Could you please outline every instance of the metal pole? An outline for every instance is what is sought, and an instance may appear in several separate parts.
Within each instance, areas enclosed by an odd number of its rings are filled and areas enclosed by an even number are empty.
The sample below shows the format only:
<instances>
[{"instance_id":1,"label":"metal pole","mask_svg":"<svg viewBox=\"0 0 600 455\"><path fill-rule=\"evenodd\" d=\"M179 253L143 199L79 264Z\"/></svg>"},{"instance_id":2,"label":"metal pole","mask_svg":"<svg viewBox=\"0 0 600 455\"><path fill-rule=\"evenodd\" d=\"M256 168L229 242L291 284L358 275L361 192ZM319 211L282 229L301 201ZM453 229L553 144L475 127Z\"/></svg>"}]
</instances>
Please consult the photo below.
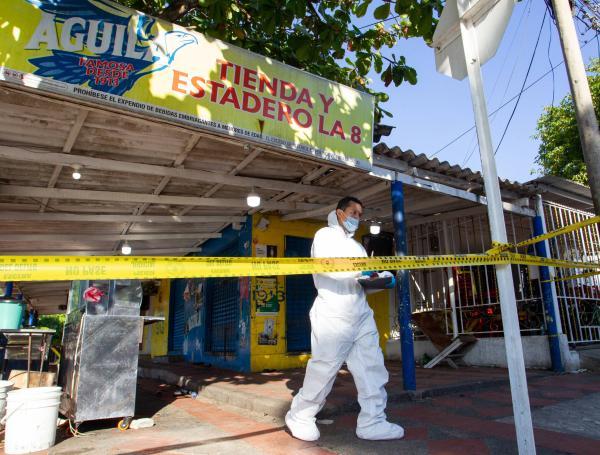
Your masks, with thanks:
<instances>
[{"instance_id":1,"label":"metal pole","mask_svg":"<svg viewBox=\"0 0 600 455\"><path fill-rule=\"evenodd\" d=\"M28 331L28 348L27 365L26 386L26 388L29 388L30 380L31 363L32 345L32 333Z\"/></svg>"},{"instance_id":2,"label":"metal pole","mask_svg":"<svg viewBox=\"0 0 600 455\"><path fill-rule=\"evenodd\" d=\"M456 308L455 290L455 286L453 274L452 267L448 267L447 269L449 293L449 296L451 308L451 317L453 328L453 338L458 338L458 324ZM449 243L448 228L446 221L442 221L442 226L445 249L445 254L452 254L457 252L452 251Z\"/></svg>"},{"instance_id":3,"label":"metal pole","mask_svg":"<svg viewBox=\"0 0 600 455\"><path fill-rule=\"evenodd\" d=\"M556 23L559 34L572 95L583 154L586 166L593 201L596 215L600 214L600 135L598 123L594 108L583 59L580 48L570 6L569 0L552 0L554 10L556 18Z\"/></svg>"},{"instance_id":4,"label":"metal pole","mask_svg":"<svg viewBox=\"0 0 600 455\"><path fill-rule=\"evenodd\" d=\"M536 453L521 339L511 265L496 265L496 270L510 383L519 454L523 455ZM463 17L460 21L461 32L476 124L480 152L492 241L507 243L507 237L498 178L497 174L485 100L477 40L472 21ZM459 17L462 17L468 5L467 0L458 0Z\"/></svg>"},{"instance_id":5,"label":"metal pole","mask_svg":"<svg viewBox=\"0 0 600 455\"><path fill-rule=\"evenodd\" d=\"M550 280L550 275L548 267L539 266L540 276L542 283L542 294L546 318L550 348L550 352L553 371L560 372L564 371L561 355L557 326L556 316ZM538 200L536 206L538 215L533 219L534 237L545 233L540 213L541 199L538 194ZM545 242L540 242L535 244L536 254L542 257L548 257Z\"/></svg>"},{"instance_id":6,"label":"metal pole","mask_svg":"<svg viewBox=\"0 0 600 455\"><path fill-rule=\"evenodd\" d=\"M6 285L4 297L8 298L12 297L13 289L13 282L6 282Z\"/></svg>"},{"instance_id":7,"label":"metal pole","mask_svg":"<svg viewBox=\"0 0 600 455\"><path fill-rule=\"evenodd\" d=\"M401 351L402 361L403 383L404 390L416 390L416 382L414 353L413 334L410 326L411 314L411 307L409 283L409 270L399 270L397 273L397 296L399 304L399 317ZM393 181L391 187L391 191L395 245L395 252L396 256L407 256L406 225L404 206L404 201L403 184L399 181Z\"/></svg>"},{"instance_id":8,"label":"metal pole","mask_svg":"<svg viewBox=\"0 0 600 455\"><path fill-rule=\"evenodd\" d=\"M558 301L558 297L556 288L556 284L553 280L549 282L554 309L554 313L556 324L557 333L561 334L565 333L562 327L562 320ZM536 210L537 214L540 218L543 232L548 232L542 198L541 195L536 195ZM547 256L548 258L552 255L549 240L545 240L543 241ZM552 280L555 278L556 274L554 267L548 267L549 279Z\"/></svg>"}]
</instances>

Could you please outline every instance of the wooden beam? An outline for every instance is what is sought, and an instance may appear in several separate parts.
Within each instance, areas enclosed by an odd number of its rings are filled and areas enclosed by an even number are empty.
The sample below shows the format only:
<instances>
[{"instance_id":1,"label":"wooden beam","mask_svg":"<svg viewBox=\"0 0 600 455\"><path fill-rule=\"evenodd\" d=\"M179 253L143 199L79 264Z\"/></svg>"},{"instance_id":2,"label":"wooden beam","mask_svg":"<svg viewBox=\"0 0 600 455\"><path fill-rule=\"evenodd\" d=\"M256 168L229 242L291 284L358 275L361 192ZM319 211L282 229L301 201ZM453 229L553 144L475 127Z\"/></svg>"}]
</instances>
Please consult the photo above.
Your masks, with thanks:
<instances>
[{"instance_id":1,"label":"wooden beam","mask_svg":"<svg viewBox=\"0 0 600 455\"><path fill-rule=\"evenodd\" d=\"M303 219L317 218L325 215L336 208L337 202L323 207L302 212L289 214L282 217L282 221L289 221ZM349 191L347 195L352 195L358 198L365 198L383 191L388 188L388 183L377 183L361 190L355 191Z\"/></svg>"},{"instance_id":2,"label":"wooden beam","mask_svg":"<svg viewBox=\"0 0 600 455\"><path fill-rule=\"evenodd\" d=\"M569 199L578 203L585 204L590 208L593 208L593 203L590 197L580 195L567 191L539 182L535 182L531 184L538 192L542 191L551 194L555 194L563 198ZM549 200L551 199L545 198Z\"/></svg>"},{"instance_id":3,"label":"wooden beam","mask_svg":"<svg viewBox=\"0 0 600 455\"><path fill-rule=\"evenodd\" d=\"M411 176L418 177L425 181L435 182L470 191L479 190L483 188L482 184L476 181L471 181L412 166L401 160L375 154L373 158L373 162L374 166L398 172ZM504 198L514 199L522 196L514 192L503 189L501 193Z\"/></svg>"},{"instance_id":4,"label":"wooden beam","mask_svg":"<svg viewBox=\"0 0 600 455\"><path fill-rule=\"evenodd\" d=\"M59 233L47 234L28 233L16 234L9 234L3 233L0 238L0 242L11 241L71 241L93 241L136 240L140 241L147 240L173 240L211 238L221 238L221 233L204 233L163 233L141 234L64 234Z\"/></svg>"},{"instance_id":5,"label":"wooden beam","mask_svg":"<svg viewBox=\"0 0 600 455\"><path fill-rule=\"evenodd\" d=\"M322 175L329 170L329 166L321 166L312 171L304 176L301 180L301 184L309 184L315 179ZM279 201L293 194L293 192L287 191L282 191L268 200L271 201ZM257 208L250 209L247 214L252 215L260 211L263 213L267 211L257 206Z\"/></svg>"},{"instance_id":6,"label":"wooden beam","mask_svg":"<svg viewBox=\"0 0 600 455\"><path fill-rule=\"evenodd\" d=\"M486 209L484 205L478 205L471 207L457 210L445 211L438 214L431 215L416 219L408 220L406 226L411 227L440 221L456 219L460 217L473 216L478 216L486 214Z\"/></svg>"},{"instance_id":7,"label":"wooden beam","mask_svg":"<svg viewBox=\"0 0 600 455\"><path fill-rule=\"evenodd\" d=\"M39 255L43 256L47 255L82 256L107 256L116 255L121 256L122 254L113 250L107 250L40 250L11 252L3 252L3 255ZM162 248L138 249L134 247L132 250L132 256L141 256L168 255L179 256L190 253L201 252L203 248Z\"/></svg>"},{"instance_id":8,"label":"wooden beam","mask_svg":"<svg viewBox=\"0 0 600 455\"><path fill-rule=\"evenodd\" d=\"M175 224L192 223L221 223L225 222L229 223L236 222L240 223L245 221L247 217L241 216L216 216L212 215L202 216L154 215L122 215L114 214L103 215L72 213L65 213L47 212L43 213L35 212L16 211L6 212L0 211L0 220L5 220L12 221L16 220L25 221L61 221L113 223L133 222L140 223Z\"/></svg>"},{"instance_id":9,"label":"wooden beam","mask_svg":"<svg viewBox=\"0 0 600 455\"><path fill-rule=\"evenodd\" d=\"M226 174L228 175L235 176L238 172L242 170L254 160L263 150L255 149L247 156L233 169ZM203 196L205 197L209 197L216 193L218 190L224 186L224 183L219 183L210 188ZM180 212L183 214L187 213L193 207L189 207Z\"/></svg>"},{"instance_id":10,"label":"wooden beam","mask_svg":"<svg viewBox=\"0 0 600 455\"><path fill-rule=\"evenodd\" d=\"M462 189L457 188L433 181L427 180L409 175L399 172L395 172L374 166L370 174L386 180L393 180L395 179L413 187L436 193L469 201L478 204L487 205L487 200L485 196L481 196ZM535 211L529 208L520 206L507 202L503 202L503 210L525 216L535 217Z\"/></svg>"},{"instance_id":11,"label":"wooden beam","mask_svg":"<svg viewBox=\"0 0 600 455\"><path fill-rule=\"evenodd\" d=\"M424 196L417 199L410 199L410 202L406 204L405 209L407 214L413 215L423 211L436 213L444 211L452 208L458 210L471 206L473 203L462 199L454 198L451 199L447 197L432 197L429 193Z\"/></svg>"},{"instance_id":12,"label":"wooden beam","mask_svg":"<svg viewBox=\"0 0 600 455\"><path fill-rule=\"evenodd\" d=\"M325 187L300 184L286 181L270 179L236 176L225 173L219 173L197 170L122 161L71 154L49 152L42 150L35 151L30 147L26 148L13 146L0 145L0 158L29 162L67 166L78 165L95 169L147 175L167 176L169 177L249 188L255 187L275 190L299 192L303 194L326 195L341 195L342 193L337 190Z\"/></svg>"},{"instance_id":13,"label":"wooden beam","mask_svg":"<svg viewBox=\"0 0 600 455\"><path fill-rule=\"evenodd\" d=\"M262 153L262 149L255 148L240 162L231 170L228 173L228 175L235 176L239 172L251 163L256 157ZM219 183L219 184L214 185L202 196L206 197L210 197L223 187L223 184ZM189 206L181 210L180 214L184 215L190 211L195 207ZM231 223L226 222L219 227L218 231L222 231ZM200 240L193 245L193 247L197 247L206 241L204 240ZM250 215L252 214L249 210L247 213ZM235 225L239 225L239 223L234 223Z\"/></svg>"},{"instance_id":14,"label":"wooden beam","mask_svg":"<svg viewBox=\"0 0 600 455\"><path fill-rule=\"evenodd\" d=\"M176 167L181 165L200 140L200 136L196 134L192 134L186 143L185 147L179 154L173 162L171 166ZM168 176L163 176L163 177L153 192L154 195L160 195L172 178ZM151 204L147 202L137 207L132 211L132 215L142 215L148 208ZM122 229L121 234L127 234L136 222L130 222ZM119 242L116 242L112 249L116 251L119 246Z\"/></svg>"},{"instance_id":15,"label":"wooden beam","mask_svg":"<svg viewBox=\"0 0 600 455\"><path fill-rule=\"evenodd\" d=\"M62 149L63 153L70 153L88 114L88 110L80 110L65 142ZM52 175L47 186L49 188L54 188L64 166L61 165L56 165ZM44 212L48 203L49 198L44 198L40 206L40 212Z\"/></svg>"},{"instance_id":16,"label":"wooden beam","mask_svg":"<svg viewBox=\"0 0 600 455\"><path fill-rule=\"evenodd\" d=\"M189 205L222 208L247 208L245 198L234 199L179 196L149 195L149 194L103 191L48 188L18 186L14 185L1 185L0 190L0 195L9 196L41 198L80 200L122 202L126 203L139 202L146 202L154 204L175 205ZM263 207L275 210L311 210L321 207L323 205L297 202L267 202L263 203Z\"/></svg>"}]
</instances>

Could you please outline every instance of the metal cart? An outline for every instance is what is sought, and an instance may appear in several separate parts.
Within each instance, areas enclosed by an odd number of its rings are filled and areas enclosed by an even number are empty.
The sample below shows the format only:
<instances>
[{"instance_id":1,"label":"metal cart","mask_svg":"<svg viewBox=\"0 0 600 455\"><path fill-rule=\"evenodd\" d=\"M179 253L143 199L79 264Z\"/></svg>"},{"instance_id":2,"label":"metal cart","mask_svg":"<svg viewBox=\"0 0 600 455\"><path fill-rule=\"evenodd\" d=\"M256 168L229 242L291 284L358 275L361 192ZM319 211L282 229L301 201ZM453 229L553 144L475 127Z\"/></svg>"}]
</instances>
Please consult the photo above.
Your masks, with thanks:
<instances>
[{"instance_id":1,"label":"metal cart","mask_svg":"<svg viewBox=\"0 0 600 455\"><path fill-rule=\"evenodd\" d=\"M72 283L63 338L63 352L58 383L63 389L60 411L78 427L81 422L100 419L120 418L118 428L126 431L134 415L135 407L139 344L141 340L145 318L155 322L164 318L146 318L139 316L143 294L141 282L136 280L76 281Z\"/></svg>"}]
</instances>

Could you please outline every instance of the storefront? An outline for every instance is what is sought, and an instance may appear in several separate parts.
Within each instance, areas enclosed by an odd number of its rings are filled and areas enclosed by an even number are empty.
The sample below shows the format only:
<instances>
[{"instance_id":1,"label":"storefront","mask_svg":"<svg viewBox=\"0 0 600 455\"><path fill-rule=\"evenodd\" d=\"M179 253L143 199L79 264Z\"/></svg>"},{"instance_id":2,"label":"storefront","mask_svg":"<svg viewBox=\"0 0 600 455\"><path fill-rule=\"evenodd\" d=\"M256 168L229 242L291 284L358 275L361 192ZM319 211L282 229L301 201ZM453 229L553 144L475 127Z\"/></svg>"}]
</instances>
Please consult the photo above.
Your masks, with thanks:
<instances>
[{"instance_id":1,"label":"storefront","mask_svg":"<svg viewBox=\"0 0 600 455\"><path fill-rule=\"evenodd\" d=\"M169 329L168 341L163 337L159 343L169 348L160 350L172 356L181 356L190 363L202 363L244 371L259 371L304 366L310 355L310 323L308 314L317 293L311 275L293 275L288 277L275 276L210 279L177 279L170 282ZM277 215L255 214L238 230L227 228L220 239L207 242L202 246L206 256L249 256L251 251L253 257L309 257L313 235L324 223L299 221L283 222ZM390 335L390 315L394 314L394 297L392 291L383 291L369 297L380 333L380 344L384 350ZM149 336L154 347L155 328L148 328L145 338ZM356 236L360 239L368 237L363 231ZM156 349L152 355L160 356Z\"/></svg>"},{"instance_id":2,"label":"storefront","mask_svg":"<svg viewBox=\"0 0 600 455\"><path fill-rule=\"evenodd\" d=\"M486 223L477 221L460 242L443 238L444 232L452 237L452 222L479 217L486 211L481 174L424 156L372 143L373 100L370 96L164 22L124 9L119 13L97 7L97 2L82 2L82 8L113 26L106 46L86 45L91 22L80 17L83 31L65 28L65 18L75 15L50 1L16 0L0 7L7 25L0 29L0 160L0 255L132 255L290 257L307 256L312 236L341 197L353 195L364 201L367 224L375 223L386 233L401 229L414 238L407 253L426 254L486 251ZM181 355L188 361L256 371L304 365L309 353L307 312L315 292L309 276L205 279L198 277L161 282L159 293L152 297L148 311L167 318L147 331L145 351L154 356ZM467 306L481 301L492 309L495 301L492 273L459 269L413 274L413 309L447 307L453 295ZM29 282L23 279L14 285L41 314L65 311L69 282ZM501 181L505 212L526 225L534 215L536 187ZM390 355L388 340L397 336L395 295L383 292L371 297L384 350ZM404 206L402 224L393 225L389 183L402 182ZM97 68L118 65L123 54L140 65L110 80L95 77ZM447 333L472 330L455 302L454 316L457 322L444 327ZM535 280L535 270L523 270L515 275L516 286ZM380 240L370 238L378 256L394 251ZM521 286L523 300L536 299L535 287ZM244 101L261 101L260 108L244 109ZM261 198L256 208L248 203L250 195ZM516 237L532 234L523 228Z\"/></svg>"}]
</instances>

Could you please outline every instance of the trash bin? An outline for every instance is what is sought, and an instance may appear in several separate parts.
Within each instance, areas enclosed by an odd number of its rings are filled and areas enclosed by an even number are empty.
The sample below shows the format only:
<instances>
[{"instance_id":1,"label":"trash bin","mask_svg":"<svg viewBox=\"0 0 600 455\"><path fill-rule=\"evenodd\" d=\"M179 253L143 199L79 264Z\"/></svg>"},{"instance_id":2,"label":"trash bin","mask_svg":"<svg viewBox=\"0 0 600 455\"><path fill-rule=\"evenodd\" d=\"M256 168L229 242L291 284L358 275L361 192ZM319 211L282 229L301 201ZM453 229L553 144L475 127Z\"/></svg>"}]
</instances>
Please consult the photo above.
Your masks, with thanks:
<instances>
[{"instance_id":1,"label":"trash bin","mask_svg":"<svg viewBox=\"0 0 600 455\"><path fill-rule=\"evenodd\" d=\"M11 298L0 298L0 329L19 329L21 325L25 306L22 300Z\"/></svg>"}]
</instances>

